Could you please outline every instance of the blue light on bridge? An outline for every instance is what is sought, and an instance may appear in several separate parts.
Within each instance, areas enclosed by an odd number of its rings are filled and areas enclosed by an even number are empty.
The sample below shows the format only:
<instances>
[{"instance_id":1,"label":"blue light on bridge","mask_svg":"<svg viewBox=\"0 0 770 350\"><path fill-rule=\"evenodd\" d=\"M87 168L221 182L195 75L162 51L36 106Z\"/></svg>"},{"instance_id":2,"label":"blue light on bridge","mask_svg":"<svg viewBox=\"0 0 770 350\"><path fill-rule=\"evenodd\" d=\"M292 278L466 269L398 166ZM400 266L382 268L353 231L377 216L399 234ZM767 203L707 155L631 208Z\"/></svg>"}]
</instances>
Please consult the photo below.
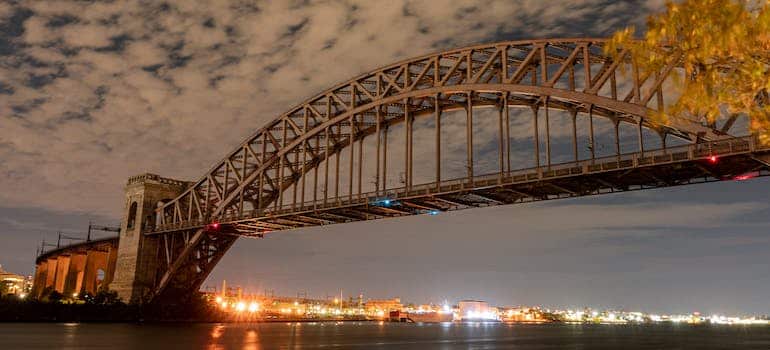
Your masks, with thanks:
<instances>
[{"instance_id":1,"label":"blue light on bridge","mask_svg":"<svg viewBox=\"0 0 770 350\"><path fill-rule=\"evenodd\" d=\"M386 207L390 207L394 205L398 205L398 201L388 198L374 198L370 203L370 205L375 206Z\"/></svg>"},{"instance_id":2,"label":"blue light on bridge","mask_svg":"<svg viewBox=\"0 0 770 350\"><path fill-rule=\"evenodd\" d=\"M430 210L428 213L429 215L434 216L439 214L439 211L437 210Z\"/></svg>"}]
</instances>

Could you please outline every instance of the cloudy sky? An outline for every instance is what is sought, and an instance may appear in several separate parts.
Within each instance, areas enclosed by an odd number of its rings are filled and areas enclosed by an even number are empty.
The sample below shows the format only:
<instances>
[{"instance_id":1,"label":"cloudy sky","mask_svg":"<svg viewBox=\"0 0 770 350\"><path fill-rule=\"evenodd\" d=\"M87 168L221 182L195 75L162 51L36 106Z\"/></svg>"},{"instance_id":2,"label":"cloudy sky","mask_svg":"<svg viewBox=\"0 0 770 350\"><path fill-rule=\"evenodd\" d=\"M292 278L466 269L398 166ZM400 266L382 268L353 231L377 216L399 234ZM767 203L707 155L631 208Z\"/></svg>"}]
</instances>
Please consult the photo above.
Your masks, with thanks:
<instances>
[{"instance_id":1,"label":"cloudy sky","mask_svg":"<svg viewBox=\"0 0 770 350\"><path fill-rule=\"evenodd\" d=\"M662 1L618 1L586 0L556 1L164 1L7 1L0 2L0 239L0 265L19 273L32 273L35 248L43 238L54 240L58 229L73 235L83 232L89 220L104 224L119 223L126 178L147 171L178 179L195 179L261 125L317 92L366 71L405 58L469 44L526 38L604 36L629 24L642 28L647 15L662 8ZM290 295L300 291L315 296L364 293L366 297L396 296L416 302L481 298L500 304L588 305L680 311L770 313L766 290L770 289L768 180L760 179L545 203L471 210L432 217L416 217L285 232L263 240L240 240L206 282L213 285L226 278L231 284Z\"/></svg>"}]
</instances>

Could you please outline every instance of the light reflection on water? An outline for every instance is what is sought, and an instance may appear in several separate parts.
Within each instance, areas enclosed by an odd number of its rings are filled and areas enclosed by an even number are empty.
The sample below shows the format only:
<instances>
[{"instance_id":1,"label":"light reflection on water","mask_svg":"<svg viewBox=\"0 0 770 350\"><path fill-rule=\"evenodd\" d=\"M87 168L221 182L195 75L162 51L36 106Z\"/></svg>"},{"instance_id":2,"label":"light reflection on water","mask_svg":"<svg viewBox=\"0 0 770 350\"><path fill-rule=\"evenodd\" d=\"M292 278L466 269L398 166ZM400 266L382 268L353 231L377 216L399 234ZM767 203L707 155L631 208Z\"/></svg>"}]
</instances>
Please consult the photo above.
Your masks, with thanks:
<instances>
[{"instance_id":1,"label":"light reflection on water","mask_svg":"<svg viewBox=\"0 0 770 350\"><path fill-rule=\"evenodd\" d=\"M691 349L770 349L770 326L612 325L516 325L497 323L398 324L379 322L326 323L322 322L292 323L183 324L0 324L0 349L107 349L112 350L135 349L147 350L198 349L238 349L251 350L274 349L366 349L374 348L389 349L465 349L469 348L558 349Z\"/></svg>"}]
</instances>

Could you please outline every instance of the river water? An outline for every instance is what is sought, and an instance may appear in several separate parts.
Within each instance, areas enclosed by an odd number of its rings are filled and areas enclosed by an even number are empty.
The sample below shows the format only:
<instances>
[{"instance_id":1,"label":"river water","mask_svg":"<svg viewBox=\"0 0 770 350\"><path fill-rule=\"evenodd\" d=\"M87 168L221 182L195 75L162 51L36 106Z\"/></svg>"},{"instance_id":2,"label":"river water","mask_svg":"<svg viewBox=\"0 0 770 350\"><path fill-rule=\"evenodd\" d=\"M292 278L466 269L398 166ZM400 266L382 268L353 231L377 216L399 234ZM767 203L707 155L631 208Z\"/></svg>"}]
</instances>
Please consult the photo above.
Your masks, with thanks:
<instances>
[{"instance_id":1,"label":"river water","mask_svg":"<svg viewBox=\"0 0 770 350\"><path fill-rule=\"evenodd\" d=\"M40 324L0 323L0 349L108 349L112 350L135 349L147 350L158 349L168 350L175 349L633 349L770 349L770 326L656 325L523 325L492 323L462 324L456 323L434 324L413 324L362 322L344 323L164 324Z\"/></svg>"}]
</instances>

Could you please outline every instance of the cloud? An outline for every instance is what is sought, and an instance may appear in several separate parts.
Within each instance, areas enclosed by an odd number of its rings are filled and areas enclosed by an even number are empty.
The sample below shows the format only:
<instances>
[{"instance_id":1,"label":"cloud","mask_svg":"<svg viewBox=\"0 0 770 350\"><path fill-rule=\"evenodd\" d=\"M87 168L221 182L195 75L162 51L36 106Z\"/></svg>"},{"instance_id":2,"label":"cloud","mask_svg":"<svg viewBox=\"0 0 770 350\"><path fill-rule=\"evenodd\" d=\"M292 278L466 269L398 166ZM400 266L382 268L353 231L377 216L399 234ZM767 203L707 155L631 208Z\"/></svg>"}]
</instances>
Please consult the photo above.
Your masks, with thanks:
<instances>
[{"instance_id":1,"label":"cloud","mask_svg":"<svg viewBox=\"0 0 770 350\"><path fill-rule=\"evenodd\" d=\"M583 0L567 2L546 1L492 2L463 1L323 2L272 2L256 4L238 1L171 1L160 4L137 1L90 3L75 1L22 1L0 5L0 16L4 22L0 75L4 77L0 97L0 156L1 160L0 202L12 205L95 212L115 216L120 210L121 189L128 176L147 171L184 179L196 179L213 163L253 131L303 99L352 76L401 59L451 47L482 42L530 37L604 35L628 23L642 24L637 5L647 3Z\"/></svg>"}]
</instances>

